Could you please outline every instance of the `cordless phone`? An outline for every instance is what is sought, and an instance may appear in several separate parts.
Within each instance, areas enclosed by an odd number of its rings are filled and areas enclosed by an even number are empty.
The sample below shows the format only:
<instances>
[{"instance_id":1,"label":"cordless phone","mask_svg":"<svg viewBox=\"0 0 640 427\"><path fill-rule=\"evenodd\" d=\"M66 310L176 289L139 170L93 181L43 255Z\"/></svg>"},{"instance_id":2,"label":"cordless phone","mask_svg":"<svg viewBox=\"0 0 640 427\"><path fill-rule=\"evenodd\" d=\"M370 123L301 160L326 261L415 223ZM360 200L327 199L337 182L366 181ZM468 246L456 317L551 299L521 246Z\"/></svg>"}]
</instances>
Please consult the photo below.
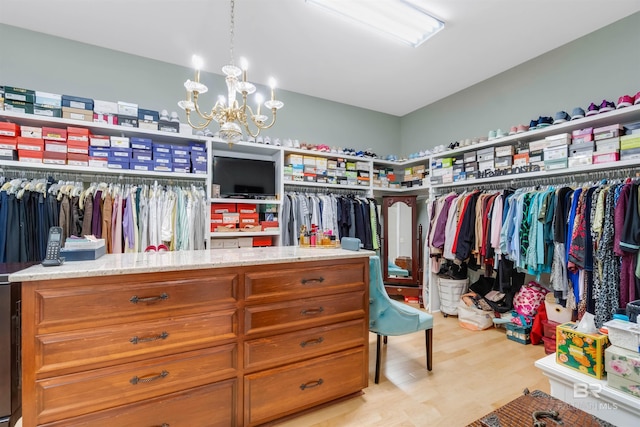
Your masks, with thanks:
<instances>
[{"instance_id":1,"label":"cordless phone","mask_svg":"<svg viewBox=\"0 0 640 427\"><path fill-rule=\"evenodd\" d=\"M62 228L57 226L52 226L49 231L48 240L45 259L42 261L42 265L46 267L49 266L59 266L64 262L64 258L60 258L60 251L62 235Z\"/></svg>"}]
</instances>

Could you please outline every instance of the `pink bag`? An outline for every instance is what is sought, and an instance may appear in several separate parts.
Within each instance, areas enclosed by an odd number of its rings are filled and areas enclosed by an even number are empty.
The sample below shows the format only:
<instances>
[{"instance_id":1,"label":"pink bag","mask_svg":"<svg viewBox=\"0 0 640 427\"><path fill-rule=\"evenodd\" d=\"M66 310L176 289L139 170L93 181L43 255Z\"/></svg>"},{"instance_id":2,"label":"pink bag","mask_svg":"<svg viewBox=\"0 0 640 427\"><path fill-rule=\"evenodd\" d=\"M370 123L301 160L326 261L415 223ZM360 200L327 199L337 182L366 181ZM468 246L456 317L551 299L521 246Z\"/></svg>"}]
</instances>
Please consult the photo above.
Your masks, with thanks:
<instances>
[{"instance_id":1,"label":"pink bag","mask_svg":"<svg viewBox=\"0 0 640 427\"><path fill-rule=\"evenodd\" d=\"M544 301L546 295L549 291L534 281L532 281L524 285L516 293L513 300L513 308L518 314L525 317L527 324L535 315L539 307ZM527 326L522 324L522 318L519 316L514 316L511 321L521 326Z\"/></svg>"}]
</instances>

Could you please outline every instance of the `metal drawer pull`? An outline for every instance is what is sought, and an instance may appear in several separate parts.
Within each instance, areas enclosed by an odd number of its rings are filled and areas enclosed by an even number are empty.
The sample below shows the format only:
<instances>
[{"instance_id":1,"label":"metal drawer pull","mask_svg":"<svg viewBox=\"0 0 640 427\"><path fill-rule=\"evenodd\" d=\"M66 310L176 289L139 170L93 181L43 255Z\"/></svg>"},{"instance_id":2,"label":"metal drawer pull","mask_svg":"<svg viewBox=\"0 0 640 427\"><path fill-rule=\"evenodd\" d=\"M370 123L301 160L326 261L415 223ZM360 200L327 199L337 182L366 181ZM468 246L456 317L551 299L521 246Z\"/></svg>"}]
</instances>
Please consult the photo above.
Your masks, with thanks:
<instances>
[{"instance_id":1,"label":"metal drawer pull","mask_svg":"<svg viewBox=\"0 0 640 427\"><path fill-rule=\"evenodd\" d=\"M313 315L322 313L324 311L323 307L319 307L317 308L303 309L301 312L302 315Z\"/></svg>"},{"instance_id":2,"label":"metal drawer pull","mask_svg":"<svg viewBox=\"0 0 640 427\"><path fill-rule=\"evenodd\" d=\"M139 383L149 383L156 380L164 378L169 375L169 371L163 370L160 374L151 376L143 377L134 376L130 381L131 384L135 385Z\"/></svg>"},{"instance_id":3,"label":"metal drawer pull","mask_svg":"<svg viewBox=\"0 0 640 427\"><path fill-rule=\"evenodd\" d=\"M169 297L167 293L162 293L161 295L157 296L147 297L143 297L133 296L130 298L130 302L134 304L136 304L139 302L148 302L163 301L168 299Z\"/></svg>"},{"instance_id":4,"label":"metal drawer pull","mask_svg":"<svg viewBox=\"0 0 640 427\"><path fill-rule=\"evenodd\" d=\"M132 337L130 340L131 343L134 344L149 342L166 339L169 335L166 331L163 331L160 335L143 338L140 338L137 336Z\"/></svg>"},{"instance_id":5,"label":"metal drawer pull","mask_svg":"<svg viewBox=\"0 0 640 427\"><path fill-rule=\"evenodd\" d=\"M324 341L323 337L318 337L320 338L313 339L306 341L301 342L300 345L303 348L308 345L319 344L320 344Z\"/></svg>"},{"instance_id":6,"label":"metal drawer pull","mask_svg":"<svg viewBox=\"0 0 640 427\"><path fill-rule=\"evenodd\" d=\"M303 390L310 388L313 388L319 386L323 384L323 378L322 380L321 378L316 381L311 381L307 383L303 384L300 385L300 389Z\"/></svg>"},{"instance_id":7,"label":"metal drawer pull","mask_svg":"<svg viewBox=\"0 0 640 427\"><path fill-rule=\"evenodd\" d=\"M301 282L304 286L305 284L317 282L322 283L324 280L323 276L318 278L304 279L301 280Z\"/></svg>"}]
</instances>

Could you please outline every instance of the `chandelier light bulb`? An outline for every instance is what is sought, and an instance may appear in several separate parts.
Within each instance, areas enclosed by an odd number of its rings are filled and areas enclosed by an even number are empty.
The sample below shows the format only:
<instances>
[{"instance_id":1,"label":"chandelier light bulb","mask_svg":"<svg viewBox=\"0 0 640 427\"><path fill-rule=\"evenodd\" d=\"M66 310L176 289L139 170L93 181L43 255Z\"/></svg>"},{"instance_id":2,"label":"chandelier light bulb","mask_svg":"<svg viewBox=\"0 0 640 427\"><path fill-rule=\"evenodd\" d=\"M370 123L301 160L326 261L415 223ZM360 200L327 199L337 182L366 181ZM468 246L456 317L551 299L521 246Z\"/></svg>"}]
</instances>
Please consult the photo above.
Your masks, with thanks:
<instances>
[{"instance_id":1,"label":"chandelier light bulb","mask_svg":"<svg viewBox=\"0 0 640 427\"><path fill-rule=\"evenodd\" d=\"M274 77L270 77L269 80L269 85L272 90L275 89L277 82Z\"/></svg>"},{"instance_id":2,"label":"chandelier light bulb","mask_svg":"<svg viewBox=\"0 0 640 427\"><path fill-rule=\"evenodd\" d=\"M195 69L199 71L200 70L201 70L204 64L203 58L201 56L194 54L192 57L192 64Z\"/></svg>"},{"instance_id":3,"label":"chandelier light bulb","mask_svg":"<svg viewBox=\"0 0 640 427\"><path fill-rule=\"evenodd\" d=\"M225 97L223 95L219 95L218 100L219 103L223 106L225 105L226 101Z\"/></svg>"},{"instance_id":4,"label":"chandelier light bulb","mask_svg":"<svg viewBox=\"0 0 640 427\"><path fill-rule=\"evenodd\" d=\"M264 99L261 93L256 93L255 98L257 105L257 110L256 114L257 116L261 115L261 105L264 100Z\"/></svg>"},{"instance_id":5,"label":"chandelier light bulb","mask_svg":"<svg viewBox=\"0 0 640 427\"><path fill-rule=\"evenodd\" d=\"M240 60L240 66L242 70L246 72L248 69L248 61L245 57L241 57Z\"/></svg>"}]
</instances>

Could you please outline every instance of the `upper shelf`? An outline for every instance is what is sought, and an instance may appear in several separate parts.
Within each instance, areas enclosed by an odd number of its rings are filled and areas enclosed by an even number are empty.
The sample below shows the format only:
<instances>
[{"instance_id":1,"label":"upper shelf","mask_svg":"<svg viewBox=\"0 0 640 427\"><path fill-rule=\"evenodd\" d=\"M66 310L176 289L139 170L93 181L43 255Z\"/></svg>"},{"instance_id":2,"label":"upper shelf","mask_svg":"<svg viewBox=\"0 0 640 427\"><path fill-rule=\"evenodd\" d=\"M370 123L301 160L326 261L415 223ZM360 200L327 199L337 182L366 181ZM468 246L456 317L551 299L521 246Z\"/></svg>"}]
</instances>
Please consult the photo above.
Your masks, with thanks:
<instances>
[{"instance_id":1,"label":"upper shelf","mask_svg":"<svg viewBox=\"0 0 640 427\"><path fill-rule=\"evenodd\" d=\"M494 146L508 145L520 141L528 142L544 138L548 136L563 133L569 133L574 130L592 127L598 127L607 126L615 124L622 124L640 120L640 104L634 106L623 108L554 125L551 125L543 128L495 139L481 143L442 152L433 155L434 158L445 158L454 156L465 152L477 150Z\"/></svg>"}]
</instances>

